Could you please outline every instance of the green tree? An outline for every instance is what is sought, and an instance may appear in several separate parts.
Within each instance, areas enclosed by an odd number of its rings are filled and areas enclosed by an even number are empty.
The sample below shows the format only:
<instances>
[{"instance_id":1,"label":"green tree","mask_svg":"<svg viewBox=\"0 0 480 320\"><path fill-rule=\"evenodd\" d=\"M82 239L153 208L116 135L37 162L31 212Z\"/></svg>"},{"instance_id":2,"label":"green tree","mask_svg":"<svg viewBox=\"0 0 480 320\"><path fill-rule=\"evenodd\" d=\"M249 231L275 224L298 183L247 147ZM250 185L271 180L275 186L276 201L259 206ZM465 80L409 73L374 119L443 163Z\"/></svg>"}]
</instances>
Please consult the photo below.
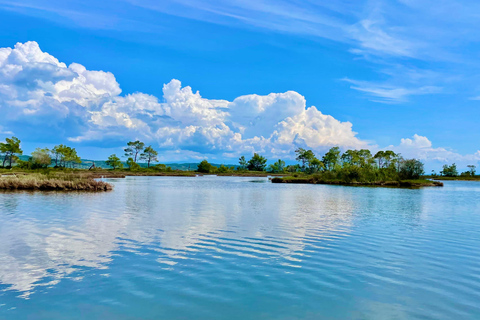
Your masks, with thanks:
<instances>
[{"instance_id":1,"label":"green tree","mask_svg":"<svg viewBox=\"0 0 480 320\"><path fill-rule=\"evenodd\" d=\"M312 150L306 150L302 148L297 148L299 149L295 150L296 156L296 160L302 163L301 164L302 171L308 170L307 169L307 164L309 168L310 167L310 163L315 157L315 156Z\"/></svg>"},{"instance_id":2,"label":"green tree","mask_svg":"<svg viewBox=\"0 0 480 320\"><path fill-rule=\"evenodd\" d=\"M285 161L278 159L278 161L273 164L270 165L268 169L269 172L274 173L280 173L284 172L285 166Z\"/></svg>"},{"instance_id":3,"label":"green tree","mask_svg":"<svg viewBox=\"0 0 480 320\"><path fill-rule=\"evenodd\" d=\"M467 165L468 169L469 167L469 172L472 177L475 176L476 172L476 166L474 165Z\"/></svg>"},{"instance_id":4,"label":"green tree","mask_svg":"<svg viewBox=\"0 0 480 320\"><path fill-rule=\"evenodd\" d=\"M331 171L336 169L340 162L340 151L339 147L333 147L322 157L322 161L325 167L325 169Z\"/></svg>"},{"instance_id":5,"label":"green tree","mask_svg":"<svg viewBox=\"0 0 480 320\"><path fill-rule=\"evenodd\" d=\"M75 165L81 163L81 160L77 153L76 149L67 146L63 146L59 149L60 155L60 166L64 167L64 168L68 166L68 165L73 168Z\"/></svg>"},{"instance_id":6,"label":"green tree","mask_svg":"<svg viewBox=\"0 0 480 320\"><path fill-rule=\"evenodd\" d=\"M127 148L124 149L126 158L127 157L132 157L132 158L136 164L137 161L137 157L140 152L144 149L144 143L139 141L140 140L135 140L137 141L132 141L127 143Z\"/></svg>"},{"instance_id":7,"label":"green tree","mask_svg":"<svg viewBox=\"0 0 480 320\"><path fill-rule=\"evenodd\" d=\"M216 172L217 171L219 173L225 173L229 172L229 168L226 166L222 164L217 168Z\"/></svg>"},{"instance_id":8,"label":"green tree","mask_svg":"<svg viewBox=\"0 0 480 320\"><path fill-rule=\"evenodd\" d=\"M11 137L13 138L6 138L4 143L0 143L0 151L3 155L3 162L2 164L4 168L7 160L9 161L9 166L11 167L12 166L12 162L17 158L17 154L18 155L24 154L20 146L21 141L17 138L15 137Z\"/></svg>"},{"instance_id":9,"label":"green tree","mask_svg":"<svg viewBox=\"0 0 480 320\"><path fill-rule=\"evenodd\" d=\"M133 170L131 171L138 170L140 167L140 165L134 161L134 159L130 157L131 158L128 158L126 162L129 167L129 170Z\"/></svg>"},{"instance_id":10,"label":"green tree","mask_svg":"<svg viewBox=\"0 0 480 320\"><path fill-rule=\"evenodd\" d=\"M401 164L400 168L399 173L401 179L419 179L422 174L423 176L424 172L424 164L418 160L414 159L407 159L409 160L404 160Z\"/></svg>"},{"instance_id":11,"label":"green tree","mask_svg":"<svg viewBox=\"0 0 480 320\"><path fill-rule=\"evenodd\" d=\"M393 164L395 164L395 160L397 156L394 152L390 150L385 150L387 151L379 151L375 154L374 158L378 161L378 168L386 168Z\"/></svg>"},{"instance_id":12,"label":"green tree","mask_svg":"<svg viewBox=\"0 0 480 320\"><path fill-rule=\"evenodd\" d=\"M67 147L62 144L55 146L54 148L50 150L51 156L51 157L55 162L55 167L59 167L59 161L64 148Z\"/></svg>"},{"instance_id":13,"label":"green tree","mask_svg":"<svg viewBox=\"0 0 480 320\"><path fill-rule=\"evenodd\" d=\"M149 146L144 149L143 153L140 154L140 159L146 160L147 162L147 167L150 167L150 163L152 162L156 162L158 161L157 156L158 156L158 152L153 149L152 146Z\"/></svg>"},{"instance_id":14,"label":"green tree","mask_svg":"<svg viewBox=\"0 0 480 320\"><path fill-rule=\"evenodd\" d=\"M51 164L52 160L50 154L51 151L47 148L42 149L40 148L36 148L36 150L32 153L32 157L31 159L32 163L32 167L36 167L45 168L49 166Z\"/></svg>"},{"instance_id":15,"label":"green tree","mask_svg":"<svg viewBox=\"0 0 480 320\"><path fill-rule=\"evenodd\" d=\"M443 169L440 173L441 175L449 177L454 177L458 176L457 166L454 162L453 164L449 166L445 164L443 167Z\"/></svg>"},{"instance_id":16,"label":"green tree","mask_svg":"<svg viewBox=\"0 0 480 320\"><path fill-rule=\"evenodd\" d=\"M264 157L256 153L255 152L253 156L248 162L247 169L251 171L265 171L267 159Z\"/></svg>"},{"instance_id":17,"label":"green tree","mask_svg":"<svg viewBox=\"0 0 480 320\"><path fill-rule=\"evenodd\" d=\"M314 173L318 172L323 169L324 169L324 164L317 158L315 157L309 161L309 165L308 170L309 173Z\"/></svg>"},{"instance_id":18,"label":"green tree","mask_svg":"<svg viewBox=\"0 0 480 320\"><path fill-rule=\"evenodd\" d=\"M197 172L205 173L209 173L211 172L213 167L207 160L204 160L200 162L197 169Z\"/></svg>"},{"instance_id":19,"label":"green tree","mask_svg":"<svg viewBox=\"0 0 480 320\"><path fill-rule=\"evenodd\" d=\"M241 170L245 170L247 167L247 162L244 156L243 155L239 158L239 162L240 168Z\"/></svg>"},{"instance_id":20,"label":"green tree","mask_svg":"<svg viewBox=\"0 0 480 320\"><path fill-rule=\"evenodd\" d=\"M114 171L117 168L123 168L123 165L119 157L116 156L116 154L113 154L109 156L107 161L105 161L106 164L111 167L112 167Z\"/></svg>"}]
</instances>

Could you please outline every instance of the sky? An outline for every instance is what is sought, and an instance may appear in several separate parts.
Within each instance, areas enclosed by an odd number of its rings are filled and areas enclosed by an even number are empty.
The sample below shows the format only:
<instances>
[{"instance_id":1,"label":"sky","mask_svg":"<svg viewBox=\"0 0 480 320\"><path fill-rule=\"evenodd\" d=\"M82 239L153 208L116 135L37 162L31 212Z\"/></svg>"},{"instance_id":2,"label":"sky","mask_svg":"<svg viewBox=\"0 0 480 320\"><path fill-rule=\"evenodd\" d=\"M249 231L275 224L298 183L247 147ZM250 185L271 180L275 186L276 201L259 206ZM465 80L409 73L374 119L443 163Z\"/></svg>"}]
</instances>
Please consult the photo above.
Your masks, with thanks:
<instances>
[{"instance_id":1,"label":"sky","mask_svg":"<svg viewBox=\"0 0 480 320\"><path fill-rule=\"evenodd\" d=\"M161 162L186 162L206 159L218 163L236 163L239 156L260 153L273 161L279 158L294 161L294 150L299 147L311 149L320 156L333 145L348 149L368 148L374 151L391 149L408 158L416 158L425 162L428 170L440 170L443 164L456 162L462 171L469 164L478 165L480 160L480 60L480 37L478 31L480 5L477 1L411 0L382 1L341 0L337 1L283 0L162 0L49 1L0 0L0 100L0 140L14 135L20 138L25 152L62 143L75 147L83 158L102 160L115 153L120 156L127 141L139 139L159 150Z\"/></svg>"}]
</instances>

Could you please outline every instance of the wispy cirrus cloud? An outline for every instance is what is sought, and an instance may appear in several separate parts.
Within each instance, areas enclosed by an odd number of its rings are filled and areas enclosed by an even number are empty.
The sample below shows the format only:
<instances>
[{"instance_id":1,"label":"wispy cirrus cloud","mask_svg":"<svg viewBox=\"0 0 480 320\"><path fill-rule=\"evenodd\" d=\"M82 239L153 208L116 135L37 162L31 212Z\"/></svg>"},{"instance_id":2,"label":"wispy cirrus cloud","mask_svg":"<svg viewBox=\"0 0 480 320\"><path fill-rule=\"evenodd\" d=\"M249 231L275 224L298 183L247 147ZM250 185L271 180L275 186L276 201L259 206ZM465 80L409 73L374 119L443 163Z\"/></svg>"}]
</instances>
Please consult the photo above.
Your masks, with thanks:
<instances>
[{"instance_id":1,"label":"wispy cirrus cloud","mask_svg":"<svg viewBox=\"0 0 480 320\"><path fill-rule=\"evenodd\" d=\"M77 27L107 30L127 30L135 32L147 32L160 35L176 31L163 24L162 14L236 28L293 35L314 40L325 39L342 44L344 49L354 54L356 59L365 59L381 79L368 84L362 79L364 85L353 85L353 89L371 97L379 97L378 102L407 102L410 96L439 93L438 87L444 87L444 79L454 73L458 76L457 81L448 85L451 92L456 90L467 97L476 95L471 81L461 80L473 78L480 70L480 64L477 59L479 48L471 44L478 41L477 31L480 12L480 3L473 0L450 1L442 0L438 1L428 0L421 1L401 0L397 1L377 0L342 0L333 2L270 0L166 0L161 2L154 0L108 0L97 2L78 0L67 1L51 0L0 0L0 9L13 10L70 25L72 21ZM409 73L413 66L423 74L440 73L442 77L431 77L427 83L419 85L414 84L415 74ZM389 79L385 77L388 73L392 74ZM346 73L347 78L354 78Z\"/></svg>"},{"instance_id":2,"label":"wispy cirrus cloud","mask_svg":"<svg viewBox=\"0 0 480 320\"><path fill-rule=\"evenodd\" d=\"M410 88L396 86L388 84L382 84L365 81L360 81L344 78L342 80L351 84L350 88L367 94L371 99L373 101L384 103L399 103L408 101L409 96L422 95L440 93L443 88L434 86L410 87Z\"/></svg>"}]
</instances>

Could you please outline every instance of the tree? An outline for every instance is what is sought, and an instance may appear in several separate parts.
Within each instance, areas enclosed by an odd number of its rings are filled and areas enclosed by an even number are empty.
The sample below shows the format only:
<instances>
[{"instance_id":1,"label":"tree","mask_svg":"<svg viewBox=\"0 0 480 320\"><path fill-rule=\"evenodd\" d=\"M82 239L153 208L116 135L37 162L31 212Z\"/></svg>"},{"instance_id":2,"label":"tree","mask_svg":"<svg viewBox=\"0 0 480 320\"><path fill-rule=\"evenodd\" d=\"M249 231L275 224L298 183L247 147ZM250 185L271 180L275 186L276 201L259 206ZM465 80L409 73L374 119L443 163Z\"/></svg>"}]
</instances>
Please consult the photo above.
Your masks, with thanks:
<instances>
[{"instance_id":1,"label":"tree","mask_svg":"<svg viewBox=\"0 0 480 320\"><path fill-rule=\"evenodd\" d=\"M77 153L76 149L75 148L67 147L69 146L60 145L61 147L57 150L59 153L60 166L65 168L69 165L71 166L69 167L74 167L76 163L81 163L81 160Z\"/></svg>"},{"instance_id":2,"label":"tree","mask_svg":"<svg viewBox=\"0 0 480 320\"><path fill-rule=\"evenodd\" d=\"M326 169L327 170L332 171L330 170L335 170L338 165L340 162L340 151L339 147L333 147L323 156L322 161Z\"/></svg>"},{"instance_id":3,"label":"tree","mask_svg":"<svg viewBox=\"0 0 480 320\"><path fill-rule=\"evenodd\" d=\"M5 139L5 143L0 143L0 151L3 155L3 162L2 164L4 168L7 160L9 160L9 165L11 168L13 160L18 157L15 155L21 155L23 152L20 147L20 145L21 141L17 138L15 137L11 137L13 138L7 138Z\"/></svg>"},{"instance_id":4,"label":"tree","mask_svg":"<svg viewBox=\"0 0 480 320\"><path fill-rule=\"evenodd\" d=\"M458 173L457 168L455 163L453 163L453 164L449 166L445 164L443 167L443 170L439 173L442 174L444 176L450 177L454 177L458 176Z\"/></svg>"},{"instance_id":5,"label":"tree","mask_svg":"<svg viewBox=\"0 0 480 320\"><path fill-rule=\"evenodd\" d=\"M401 164L400 168L399 173L401 179L416 179L420 178L420 176L424 174L424 164L418 160L414 159L407 159L409 160L404 160Z\"/></svg>"},{"instance_id":6,"label":"tree","mask_svg":"<svg viewBox=\"0 0 480 320\"><path fill-rule=\"evenodd\" d=\"M385 150L387 151L379 151L375 154L374 158L377 159L378 163L378 168L386 168L395 163L395 160L397 156L394 152L390 150Z\"/></svg>"},{"instance_id":7,"label":"tree","mask_svg":"<svg viewBox=\"0 0 480 320\"><path fill-rule=\"evenodd\" d=\"M256 153L254 153L253 157L248 161L248 165L247 166L248 170L253 171L265 171L266 164L267 160L266 158Z\"/></svg>"},{"instance_id":8,"label":"tree","mask_svg":"<svg viewBox=\"0 0 480 320\"><path fill-rule=\"evenodd\" d=\"M127 143L127 148L124 149L126 158L127 157L132 157L133 160L136 164L138 155L144 148L144 143L139 141L140 140L135 140L137 141L132 141Z\"/></svg>"},{"instance_id":9,"label":"tree","mask_svg":"<svg viewBox=\"0 0 480 320\"><path fill-rule=\"evenodd\" d=\"M284 172L285 167L285 163L283 160L279 159L278 160L278 161L273 164L272 163L269 167L269 171L273 173L280 173Z\"/></svg>"},{"instance_id":10,"label":"tree","mask_svg":"<svg viewBox=\"0 0 480 320\"><path fill-rule=\"evenodd\" d=\"M476 166L474 165L467 165L467 166L469 169L470 174L472 177L475 176L476 172Z\"/></svg>"},{"instance_id":11,"label":"tree","mask_svg":"<svg viewBox=\"0 0 480 320\"><path fill-rule=\"evenodd\" d=\"M149 146L144 149L143 153L140 154L140 159L147 160L147 167L150 167L150 162L154 162L158 161L157 156L158 156L158 152L153 149L152 146Z\"/></svg>"},{"instance_id":12,"label":"tree","mask_svg":"<svg viewBox=\"0 0 480 320\"><path fill-rule=\"evenodd\" d=\"M123 166L122 162L121 162L119 157L116 156L116 154L113 154L109 156L107 161L106 162L107 165L113 168L114 171L117 168L123 168Z\"/></svg>"},{"instance_id":13,"label":"tree","mask_svg":"<svg viewBox=\"0 0 480 320\"><path fill-rule=\"evenodd\" d=\"M204 160L200 162L198 166L197 171L203 173L210 173L212 171L212 167L214 167L206 160Z\"/></svg>"},{"instance_id":14,"label":"tree","mask_svg":"<svg viewBox=\"0 0 480 320\"><path fill-rule=\"evenodd\" d=\"M36 149L32 154L32 160L31 158L32 163L32 167L38 167L43 168L47 167L51 164L52 160L50 156L50 152L52 152L47 148L42 149L40 148L36 148Z\"/></svg>"},{"instance_id":15,"label":"tree","mask_svg":"<svg viewBox=\"0 0 480 320\"><path fill-rule=\"evenodd\" d=\"M126 162L129 167L130 170L136 170L140 168L140 165L135 162L133 158L129 157L131 158L128 158Z\"/></svg>"},{"instance_id":16,"label":"tree","mask_svg":"<svg viewBox=\"0 0 480 320\"><path fill-rule=\"evenodd\" d=\"M245 170L247 166L247 162L244 156L243 155L239 158L239 162L240 168L241 170Z\"/></svg>"},{"instance_id":17,"label":"tree","mask_svg":"<svg viewBox=\"0 0 480 320\"><path fill-rule=\"evenodd\" d=\"M323 169L324 169L324 165L318 158L314 157L313 159L309 161L309 165L308 172L310 173L314 173L319 171Z\"/></svg>"},{"instance_id":18,"label":"tree","mask_svg":"<svg viewBox=\"0 0 480 320\"><path fill-rule=\"evenodd\" d=\"M295 150L296 156L296 160L302 163L302 171L305 171L307 167L306 168L307 163L310 167L310 163L315 157L315 156L312 150L306 150L302 148L297 148L299 149Z\"/></svg>"},{"instance_id":19,"label":"tree","mask_svg":"<svg viewBox=\"0 0 480 320\"><path fill-rule=\"evenodd\" d=\"M52 157L55 161L55 167L59 167L58 162L65 146L61 144L54 147L54 148L50 150Z\"/></svg>"},{"instance_id":20,"label":"tree","mask_svg":"<svg viewBox=\"0 0 480 320\"><path fill-rule=\"evenodd\" d=\"M218 167L217 172L220 173L227 173L229 170L230 169L226 166L222 164Z\"/></svg>"}]
</instances>

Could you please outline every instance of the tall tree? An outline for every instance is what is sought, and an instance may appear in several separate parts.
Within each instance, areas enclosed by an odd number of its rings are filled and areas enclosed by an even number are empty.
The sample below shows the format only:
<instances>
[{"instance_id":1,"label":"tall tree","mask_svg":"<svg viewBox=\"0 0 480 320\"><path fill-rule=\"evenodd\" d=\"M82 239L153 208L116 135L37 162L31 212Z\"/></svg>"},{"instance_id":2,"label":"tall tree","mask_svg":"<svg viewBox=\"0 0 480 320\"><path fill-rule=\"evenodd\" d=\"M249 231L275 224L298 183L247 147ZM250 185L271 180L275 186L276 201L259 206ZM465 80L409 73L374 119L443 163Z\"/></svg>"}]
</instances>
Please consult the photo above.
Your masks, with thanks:
<instances>
[{"instance_id":1,"label":"tall tree","mask_svg":"<svg viewBox=\"0 0 480 320\"><path fill-rule=\"evenodd\" d=\"M265 171L266 164L267 160L266 158L256 153L254 153L253 157L248 161L248 165L247 166L248 170L253 171Z\"/></svg>"},{"instance_id":2,"label":"tall tree","mask_svg":"<svg viewBox=\"0 0 480 320\"><path fill-rule=\"evenodd\" d=\"M377 159L378 163L378 168L386 168L393 164L395 164L395 159L397 158L397 154L390 150L385 150L387 151L379 151L375 154L374 158Z\"/></svg>"},{"instance_id":3,"label":"tall tree","mask_svg":"<svg viewBox=\"0 0 480 320\"><path fill-rule=\"evenodd\" d=\"M150 167L150 163L153 161L158 161L157 156L158 156L158 152L153 149L152 146L149 146L144 149L144 150L140 155L140 159L146 160L147 162L147 167Z\"/></svg>"},{"instance_id":4,"label":"tall tree","mask_svg":"<svg viewBox=\"0 0 480 320\"><path fill-rule=\"evenodd\" d=\"M475 176L476 172L476 166L474 165L467 165L468 169L469 167L469 172L471 176Z\"/></svg>"},{"instance_id":5,"label":"tall tree","mask_svg":"<svg viewBox=\"0 0 480 320\"><path fill-rule=\"evenodd\" d=\"M322 161L327 171L328 170L334 170L340 162L340 151L339 147L333 147L323 156Z\"/></svg>"},{"instance_id":6,"label":"tall tree","mask_svg":"<svg viewBox=\"0 0 480 320\"><path fill-rule=\"evenodd\" d=\"M5 139L5 143L0 143L0 153L4 154L4 158L2 164L4 168L6 163L7 159L9 160L9 164L10 168L12 166L12 162L16 155L20 155L24 153L23 152L20 147L20 145L21 141L17 138L15 137L11 137L13 138L7 138Z\"/></svg>"},{"instance_id":7,"label":"tall tree","mask_svg":"<svg viewBox=\"0 0 480 320\"><path fill-rule=\"evenodd\" d=\"M285 161L278 159L278 161L273 164L270 165L268 171L272 172L273 173L280 173L284 172L285 165Z\"/></svg>"},{"instance_id":8,"label":"tall tree","mask_svg":"<svg viewBox=\"0 0 480 320\"><path fill-rule=\"evenodd\" d=\"M124 149L126 158L127 157L132 157L135 163L137 162L137 157L139 153L143 150L145 145L144 143L139 141L140 140L135 140L137 141L132 141L127 143L127 148Z\"/></svg>"},{"instance_id":9,"label":"tall tree","mask_svg":"<svg viewBox=\"0 0 480 320\"><path fill-rule=\"evenodd\" d=\"M241 169L244 170L245 170L247 166L247 162L244 156L242 155L239 159L239 164Z\"/></svg>"},{"instance_id":10,"label":"tall tree","mask_svg":"<svg viewBox=\"0 0 480 320\"><path fill-rule=\"evenodd\" d=\"M310 168L310 163L315 157L315 156L312 150L306 150L302 148L297 148L299 149L295 150L296 156L296 160L302 163L302 171L305 171L307 167L307 164Z\"/></svg>"}]
</instances>

